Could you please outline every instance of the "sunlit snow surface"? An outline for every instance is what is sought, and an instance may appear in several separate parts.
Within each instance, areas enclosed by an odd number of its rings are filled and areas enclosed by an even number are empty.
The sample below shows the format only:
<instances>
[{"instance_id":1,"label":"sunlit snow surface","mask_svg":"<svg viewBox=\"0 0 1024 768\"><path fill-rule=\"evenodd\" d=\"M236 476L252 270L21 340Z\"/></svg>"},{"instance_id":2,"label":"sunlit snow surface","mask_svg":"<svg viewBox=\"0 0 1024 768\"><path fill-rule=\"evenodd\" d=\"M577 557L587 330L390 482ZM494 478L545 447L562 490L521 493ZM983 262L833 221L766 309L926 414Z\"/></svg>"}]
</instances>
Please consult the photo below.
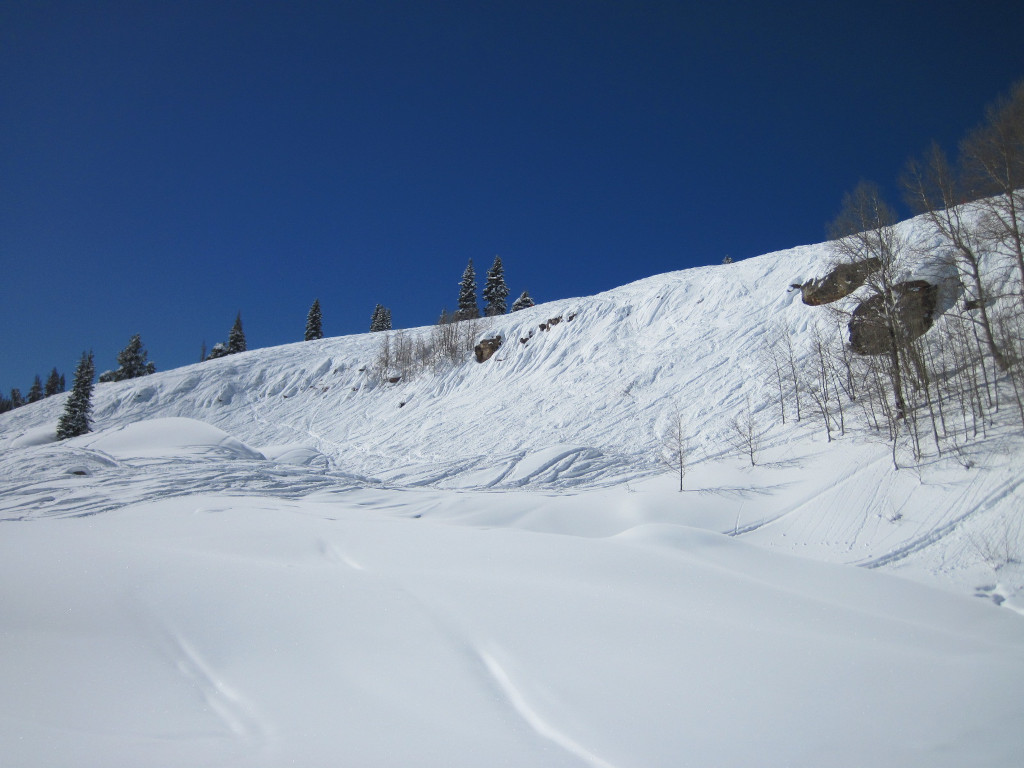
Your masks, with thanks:
<instances>
[{"instance_id":1,"label":"sunlit snow surface","mask_svg":"<svg viewBox=\"0 0 1024 768\"><path fill-rule=\"evenodd\" d=\"M346 337L257 351L95 389L95 433L58 444L52 438L63 395L0 416L0 765L25 766L854 766L1018 766L1024 763L1024 627L1020 564L993 559L991 548L1024 507L1020 434L996 431L971 447L972 469L947 457L894 473L887 447L856 435L828 444L814 424L780 425L753 350L770 324L804 334L817 317L786 286L821 273L828 254L818 245L733 264L658 276L596 297L556 302L490 321L482 333L507 339L493 360L381 386L367 376L380 336ZM758 407L766 434L759 467L751 468L722 442L730 419L747 396ZM676 404L684 414L693 447L685 494L658 455L666 419Z\"/></svg>"}]
</instances>

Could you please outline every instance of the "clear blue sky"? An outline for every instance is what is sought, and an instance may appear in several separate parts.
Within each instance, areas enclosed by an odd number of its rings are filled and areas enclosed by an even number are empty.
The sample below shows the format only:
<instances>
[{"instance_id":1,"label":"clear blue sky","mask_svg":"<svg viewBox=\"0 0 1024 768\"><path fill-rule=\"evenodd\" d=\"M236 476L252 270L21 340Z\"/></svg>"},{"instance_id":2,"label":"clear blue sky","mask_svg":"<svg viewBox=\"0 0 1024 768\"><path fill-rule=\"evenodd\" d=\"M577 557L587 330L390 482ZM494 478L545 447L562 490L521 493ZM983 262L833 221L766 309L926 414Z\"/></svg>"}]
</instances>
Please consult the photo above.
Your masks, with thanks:
<instances>
[{"instance_id":1,"label":"clear blue sky","mask_svg":"<svg viewBox=\"0 0 1024 768\"><path fill-rule=\"evenodd\" d=\"M820 241L845 192L864 177L882 183L898 203L895 181L906 158L936 140L950 150L993 100L1024 74L1024 2L604 2L600 0L251 2L6 0L0 8L0 262L2 266L0 390L22 389L57 365L69 380L82 350L95 349L97 370L114 369L117 352L138 332L160 371L198 360L202 344L223 341L240 309L250 348L301 340L307 311L319 296L327 336L365 332L377 301L391 307L396 328L432 323L443 307L454 308L462 270L472 257L480 278L499 253L513 297L526 288L537 301L590 294L656 273Z\"/></svg>"}]
</instances>

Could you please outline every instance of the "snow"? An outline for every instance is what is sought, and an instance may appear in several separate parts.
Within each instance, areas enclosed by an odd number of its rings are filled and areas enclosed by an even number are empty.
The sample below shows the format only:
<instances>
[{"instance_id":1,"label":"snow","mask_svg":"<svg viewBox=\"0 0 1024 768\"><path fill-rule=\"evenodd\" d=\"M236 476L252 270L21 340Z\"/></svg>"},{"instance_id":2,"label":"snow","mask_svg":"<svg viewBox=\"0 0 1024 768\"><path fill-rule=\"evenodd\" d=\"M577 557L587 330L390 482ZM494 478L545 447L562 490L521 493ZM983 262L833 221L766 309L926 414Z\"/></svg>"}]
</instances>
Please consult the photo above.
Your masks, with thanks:
<instances>
[{"instance_id":1,"label":"snow","mask_svg":"<svg viewBox=\"0 0 1024 768\"><path fill-rule=\"evenodd\" d=\"M784 327L799 342L822 316L786 288L826 271L828 248L817 244L731 264L660 275L600 295L551 303L479 322L477 338L503 336L497 355L381 385L371 369L382 334L326 339L248 352L135 380L96 386L94 433L55 443L64 394L0 415L0 740L3 764L22 766L462 766L1016 766L1024 763L1024 572L1019 561L1024 487L1020 428L996 428L964 449L972 461L944 455L894 472L888 446L856 433L830 443L813 422L779 424L756 351L766 335ZM728 424L749 399L757 416L763 444L755 467L727 444ZM682 494L676 473L660 459L662 437L676 408L682 413L691 453ZM920 258L907 274L942 270Z\"/></svg>"}]
</instances>

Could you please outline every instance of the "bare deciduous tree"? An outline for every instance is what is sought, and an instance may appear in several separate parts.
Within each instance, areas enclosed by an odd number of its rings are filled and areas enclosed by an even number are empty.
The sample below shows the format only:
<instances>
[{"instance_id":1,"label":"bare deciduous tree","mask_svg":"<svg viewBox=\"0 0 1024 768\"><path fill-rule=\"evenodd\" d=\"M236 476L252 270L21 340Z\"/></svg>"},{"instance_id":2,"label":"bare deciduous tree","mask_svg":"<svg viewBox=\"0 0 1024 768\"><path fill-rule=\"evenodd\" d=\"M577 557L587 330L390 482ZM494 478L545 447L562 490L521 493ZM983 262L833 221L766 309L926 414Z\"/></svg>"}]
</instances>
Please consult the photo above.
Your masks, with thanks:
<instances>
[{"instance_id":1,"label":"bare deciduous tree","mask_svg":"<svg viewBox=\"0 0 1024 768\"><path fill-rule=\"evenodd\" d=\"M966 194L941 148L934 142L923 161L910 160L903 177L904 188L909 203L917 210L925 214L934 231L950 245L950 253L961 274L967 277L966 289L970 292L969 305L976 309L988 349L1000 370L1006 370L1007 364L996 343L989 311L990 296L981 273L981 258L990 246L965 216L965 203Z\"/></svg>"},{"instance_id":2,"label":"bare deciduous tree","mask_svg":"<svg viewBox=\"0 0 1024 768\"><path fill-rule=\"evenodd\" d=\"M680 492L684 491L684 480L686 468L687 453L686 434L684 420L678 406L674 405L663 439L663 448L662 459L670 466L678 471Z\"/></svg>"},{"instance_id":3,"label":"bare deciduous tree","mask_svg":"<svg viewBox=\"0 0 1024 768\"><path fill-rule=\"evenodd\" d=\"M906 416L907 408L904 392L907 360L907 334L899 317L897 305L897 264L906 247L896 230L896 215L882 199L877 186L868 182L861 182L852 193L845 195L841 212L830 228L832 250L838 261L862 266L867 274L865 284L868 288L868 298L875 299L879 307L879 321L883 331L887 336L888 378L892 390L895 418L902 421ZM868 263L877 269L867 269Z\"/></svg>"},{"instance_id":4,"label":"bare deciduous tree","mask_svg":"<svg viewBox=\"0 0 1024 768\"><path fill-rule=\"evenodd\" d=\"M1019 294L1024 298L1024 80L1014 85L1007 97L1001 99L987 109L985 122L969 134L961 144L961 160L967 187L983 211L983 233L1010 251L1020 276Z\"/></svg>"},{"instance_id":5,"label":"bare deciduous tree","mask_svg":"<svg viewBox=\"0 0 1024 768\"><path fill-rule=\"evenodd\" d=\"M756 417L752 408L749 397L747 395L744 407L737 416L732 419L729 425L733 447L738 451L747 456L752 467L756 465L756 461L761 445L761 440Z\"/></svg>"}]
</instances>

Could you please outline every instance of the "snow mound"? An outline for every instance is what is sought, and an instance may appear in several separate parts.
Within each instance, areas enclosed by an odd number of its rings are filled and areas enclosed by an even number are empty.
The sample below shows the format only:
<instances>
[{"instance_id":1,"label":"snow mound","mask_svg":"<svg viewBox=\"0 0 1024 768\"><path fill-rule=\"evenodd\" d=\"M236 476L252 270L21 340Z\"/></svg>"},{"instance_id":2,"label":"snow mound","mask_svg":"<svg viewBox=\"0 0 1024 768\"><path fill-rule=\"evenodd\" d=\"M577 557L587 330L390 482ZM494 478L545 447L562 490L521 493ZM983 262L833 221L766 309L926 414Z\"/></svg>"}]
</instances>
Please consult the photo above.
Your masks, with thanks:
<instances>
[{"instance_id":1,"label":"snow mound","mask_svg":"<svg viewBox=\"0 0 1024 768\"><path fill-rule=\"evenodd\" d=\"M311 446L300 444L288 444L284 445L266 446L261 448L260 453L268 460L283 464L306 467L316 467L327 468L329 464L328 458Z\"/></svg>"},{"instance_id":2,"label":"snow mound","mask_svg":"<svg viewBox=\"0 0 1024 768\"><path fill-rule=\"evenodd\" d=\"M84 446L117 458L150 458L176 456L189 457L215 456L225 458L263 459L263 455L221 429L194 419L178 417L171 417L138 422L80 438L79 442Z\"/></svg>"},{"instance_id":3,"label":"snow mound","mask_svg":"<svg viewBox=\"0 0 1024 768\"><path fill-rule=\"evenodd\" d=\"M11 440L10 445L13 448L22 448L53 443L57 441L56 428L54 425L49 425L26 430L23 434Z\"/></svg>"}]
</instances>

